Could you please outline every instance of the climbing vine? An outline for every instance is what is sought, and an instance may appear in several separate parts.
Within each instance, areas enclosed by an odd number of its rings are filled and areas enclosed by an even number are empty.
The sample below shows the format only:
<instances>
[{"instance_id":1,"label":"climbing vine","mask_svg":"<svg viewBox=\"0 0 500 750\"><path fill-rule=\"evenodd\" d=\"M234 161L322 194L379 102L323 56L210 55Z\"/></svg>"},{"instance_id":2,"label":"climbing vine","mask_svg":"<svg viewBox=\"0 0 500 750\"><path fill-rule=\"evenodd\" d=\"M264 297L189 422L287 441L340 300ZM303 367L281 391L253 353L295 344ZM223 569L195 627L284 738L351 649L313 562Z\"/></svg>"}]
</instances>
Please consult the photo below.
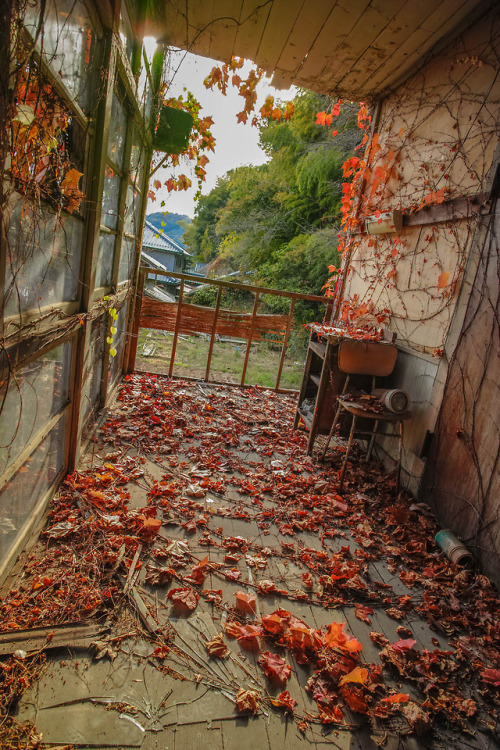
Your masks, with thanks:
<instances>
[{"instance_id":1,"label":"climbing vine","mask_svg":"<svg viewBox=\"0 0 500 750\"><path fill-rule=\"evenodd\" d=\"M267 96L257 114L255 113L258 99L258 86L264 75L264 71L257 66L251 68L244 79L242 69L246 60L233 56L230 62L215 66L203 82L207 89L217 89L226 96L229 86L236 88L244 103L243 109L236 115L238 123L247 124L249 116L253 115L249 124L256 126L263 120L289 120L293 114L294 106L291 102L282 107L277 104L273 96ZM201 116L201 105L192 93L188 91L176 97L164 96L163 103L167 106L184 110L193 116L193 126L186 149L181 155L169 154L156 160L152 172L153 176L160 168L175 168L181 164L192 165L198 189L194 197L196 201L200 197L202 187L206 177L206 168L210 159L209 152L214 152L216 142L210 127L214 124L212 116ZM156 200L156 192L166 186L168 192L187 190L192 186L192 180L183 172L175 177L173 173L163 181L154 179L148 195L151 200ZM161 206L166 205L163 200ZM168 82L166 88L168 93Z\"/></svg>"},{"instance_id":2,"label":"climbing vine","mask_svg":"<svg viewBox=\"0 0 500 750\"><path fill-rule=\"evenodd\" d=\"M463 38L464 55L451 51L437 63L424 69L370 112L364 102L359 106L358 125L365 133L355 155L343 162L344 175L341 228L338 250L342 257L341 269L332 266L326 293L335 297L337 317L356 317L356 305L361 319L370 309L377 318L387 309L391 309L390 324L401 342L413 348L437 357L441 355L472 242L481 219L481 211L470 211L471 202L482 200L479 193L485 190L499 128L491 101L491 90L496 74L497 64L493 39L487 39L473 47ZM403 215L403 227L399 232L369 235L365 229L365 219L381 223L385 214L398 211ZM335 122L345 103L338 99L328 111L318 112L316 123L330 129L333 137L337 135ZM465 198L462 213L456 214L455 203Z\"/></svg>"}]
</instances>

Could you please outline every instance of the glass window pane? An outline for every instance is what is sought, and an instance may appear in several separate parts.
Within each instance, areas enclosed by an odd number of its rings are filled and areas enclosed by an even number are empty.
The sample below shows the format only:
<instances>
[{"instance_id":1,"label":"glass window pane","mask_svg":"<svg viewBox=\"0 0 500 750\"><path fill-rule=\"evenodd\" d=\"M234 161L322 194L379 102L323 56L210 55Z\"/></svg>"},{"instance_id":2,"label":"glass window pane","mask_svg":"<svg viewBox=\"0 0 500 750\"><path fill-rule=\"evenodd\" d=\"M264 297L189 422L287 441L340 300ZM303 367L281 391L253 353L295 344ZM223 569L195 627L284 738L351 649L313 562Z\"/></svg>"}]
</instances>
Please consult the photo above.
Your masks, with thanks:
<instances>
[{"instance_id":1,"label":"glass window pane","mask_svg":"<svg viewBox=\"0 0 500 750\"><path fill-rule=\"evenodd\" d=\"M9 316L63 302L76 300L80 292L79 274L83 239L83 221L73 216L57 216L32 206L18 195L12 202L10 210L5 285L5 315Z\"/></svg>"},{"instance_id":2,"label":"glass window pane","mask_svg":"<svg viewBox=\"0 0 500 750\"><path fill-rule=\"evenodd\" d=\"M125 5L123 2L120 10L119 29L119 34L127 57L130 63L132 62L132 58L134 47L134 39L128 15Z\"/></svg>"},{"instance_id":3,"label":"glass window pane","mask_svg":"<svg viewBox=\"0 0 500 750\"><path fill-rule=\"evenodd\" d=\"M124 237L122 243L120 263L118 281L119 283L130 279L132 274L135 254L135 241Z\"/></svg>"},{"instance_id":4,"label":"glass window pane","mask_svg":"<svg viewBox=\"0 0 500 750\"><path fill-rule=\"evenodd\" d=\"M113 93L111 119L109 131L107 150L108 158L112 160L119 168L122 168L126 134L127 120L126 113L115 92Z\"/></svg>"},{"instance_id":5,"label":"glass window pane","mask_svg":"<svg viewBox=\"0 0 500 750\"><path fill-rule=\"evenodd\" d=\"M145 162L145 152L142 146L139 134L136 127L134 127L134 131L133 138L130 161L130 177L136 188L140 190L143 188L142 182L144 174Z\"/></svg>"},{"instance_id":6,"label":"glass window pane","mask_svg":"<svg viewBox=\"0 0 500 750\"><path fill-rule=\"evenodd\" d=\"M103 192L101 224L112 229L116 229L118 220L118 207L121 177L107 164L105 170L104 188Z\"/></svg>"},{"instance_id":7,"label":"glass window pane","mask_svg":"<svg viewBox=\"0 0 500 750\"><path fill-rule=\"evenodd\" d=\"M121 371L122 365L122 360L126 336L126 328L128 316L128 303L123 305L119 311L116 323L117 332L114 337L114 348L116 349L116 353L115 357L110 359L110 364L108 378L108 382L114 383Z\"/></svg>"},{"instance_id":8,"label":"glass window pane","mask_svg":"<svg viewBox=\"0 0 500 750\"><path fill-rule=\"evenodd\" d=\"M145 120L148 121L151 114L152 100L152 86L150 83L143 58L141 61L141 67L138 80L137 95L138 101L143 113Z\"/></svg>"},{"instance_id":9,"label":"glass window pane","mask_svg":"<svg viewBox=\"0 0 500 750\"><path fill-rule=\"evenodd\" d=\"M106 331L107 313L93 322L91 330L89 347L86 360L84 367L84 371L82 395L82 411L83 421L86 421L92 409L96 409L99 405L103 364L103 359Z\"/></svg>"},{"instance_id":10,"label":"glass window pane","mask_svg":"<svg viewBox=\"0 0 500 750\"><path fill-rule=\"evenodd\" d=\"M67 342L58 346L10 376L9 382L0 387L0 400L2 404L2 412L0 422L0 474L14 462L29 443L47 423L69 400L69 380L71 361L71 343Z\"/></svg>"},{"instance_id":11,"label":"glass window pane","mask_svg":"<svg viewBox=\"0 0 500 750\"><path fill-rule=\"evenodd\" d=\"M114 252L116 235L101 232L99 240L97 259L96 277L95 288L111 285L114 256Z\"/></svg>"},{"instance_id":12,"label":"glass window pane","mask_svg":"<svg viewBox=\"0 0 500 750\"><path fill-rule=\"evenodd\" d=\"M92 23L85 4L82 0L47 0L44 21L37 39L37 47L42 50L44 58L50 65L54 73L63 80L72 96L76 99L85 113L89 110L90 92L89 86L92 79L92 68L94 59L95 35ZM25 4L24 23L31 35L36 36L39 23L41 0L36 0Z\"/></svg>"},{"instance_id":13,"label":"glass window pane","mask_svg":"<svg viewBox=\"0 0 500 750\"><path fill-rule=\"evenodd\" d=\"M138 235L141 201L141 196L129 185L127 188L127 192L124 213L124 231L129 234L133 235L137 237Z\"/></svg>"},{"instance_id":14,"label":"glass window pane","mask_svg":"<svg viewBox=\"0 0 500 750\"><path fill-rule=\"evenodd\" d=\"M0 490L0 559L5 559L31 517L32 513L38 502L50 488L63 466L65 459L65 447L67 431L67 415L64 415L43 441L39 444L30 457L6 485Z\"/></svg>"}]
</instances>

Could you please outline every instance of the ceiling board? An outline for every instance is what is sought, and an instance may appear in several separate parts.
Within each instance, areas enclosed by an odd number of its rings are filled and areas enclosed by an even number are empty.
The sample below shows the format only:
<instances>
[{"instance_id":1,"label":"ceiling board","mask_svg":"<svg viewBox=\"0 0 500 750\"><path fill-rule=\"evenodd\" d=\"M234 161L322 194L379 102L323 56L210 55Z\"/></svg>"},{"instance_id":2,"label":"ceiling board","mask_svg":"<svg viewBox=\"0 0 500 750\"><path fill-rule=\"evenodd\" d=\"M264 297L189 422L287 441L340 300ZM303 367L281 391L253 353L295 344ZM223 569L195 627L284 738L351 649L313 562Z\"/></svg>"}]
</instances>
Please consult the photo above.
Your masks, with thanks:
<instances>
[{"instance_id":1,"label":"ceiling board","mask_svg":"<svg viewBox=\"0 0 500 750\"><path fill-rule=\"evenodd\" d=\"M385 29L407 0L373 0L360 17L351 31L345 38L341 45L336 51L329 66L325 69L322 79L329 79L334 86L342 88L341 83L346 74L357 64L365 72L363 55Z\"/></svg>"},{"instance_id":2,"label":"ceiling board","mask_svg":"<svg viewBox=\"0 0 500 750\"><path fill-rule=\"evenodd\" d=\"M191 42L196 45L197 54L208 57L210 53L211 41L214 29L214 19L218 17L215 12L215 0L190 0L188 7L188 18Z\"/></svg>"},{"instance_id":3,"label":"ceiling board","mask_svg":"<svg viewBox=\"0 0 500 750\"><path fill-rule=\"evenodd\" d=\"M188 33L188 22L185 14L186 8L186 4L181 0L170 0L164 7L164 18L162 28L157 30L148 28L146 32L149 35L153 35L170 45L179 47L185 49L189 49L190 40Z\"/></svg>"},{"instance_id":4,"label":"ceiling board","mask_svg":"<svg viewBox=\"0 0 500 750\"><path fill-rule=\"evenodd\" d=\"M394 59L397 67L405 64L406 56L406 43L413 30L425 20L432 13L436 6L436 0L422 0L417 4L412 0L408 0L397 14L390 21L374 42L365 52L363 56L363 70L351 69L344 78L343 85L357 91L365 84L386 64L388 59Z\"/></svg>"},{"instance_id":5,"label":"ceiling board","mask_svg":"<svg viewBox=\"0 0 500 750\"><path fill-rule=\"evenodd\" d=\"M210 57L219 60L229 61L232 56L243 2L243 0L215 0L215 22L213 26L210 49Z\"/></svg>"},{"instance_id":6,"label":"ceiling board","mask_svg":"<svg viewBox=\"0 0 500 750\"><path fill-rule=\"evenodd\" d=\"M265 2L261 0L244 0L240 15L239 23L234 44L233 54L240 57L255 60L263 31L272 7L272 0Z\"/></svg>"},{"instance_id":7,"label":"ceiling board","mask_svg":"<svg viewBox=\"0 0 500 750\"><path fill-rule=\"evenodd\" d=\"M259 46L257 53L259 64L262 68L268 72L274 71L277 65L281 54L290 37L291 31L305 0L274 0ZM290 23L284 23L283 18L288 16Z\"/></svg>"},{"instance_id":8,"label":"ceiling board","mask_svg":"<svg viewBox=\"0 0 500 750\"><path fill-rule=\"evenodd\" d=\"M314 79L322 74L329 63L336 50L348 35L370 1L366 0L362 2L352 3L351 7L347 7L346 0L342 2L337 2L333 11L319 33L301 70L301 75L307 80Z\"/></svg>"},{"instance_id":9,"label":"ceiling board","mask_svg":"<svg viewBox=\"0 0 500 750\"><path fill-rule=\"evenodd\" d=\"M289 39L279 58L277 67L284 71L294 72L300 69L305 57L309 52L322 28L327 21L335 5L334 0L307 0L303 5L293 25Z\"/></svg>"},{"instance_id":10,"label":"ceiling board","mask_svg":"<svg viewBox=\"0 0 500 750\"><path fill-rule=\"evenodd\" d=\"M349 98L373 98L393 87L419 66L431 50L445 36L492 6L490 0L156 0L157 4L151 22L157 36L171 44L220 60L229 60L232 54L252 59L268 72L274 71L273 82L282 87L293 84L324 93L336 93Z\"/></svg>"},{"instance_id":11,"label":"ceiling board","mask_svg":"<svg viewBox=\"0 0 500 750\"><path fill-rule=\"evenodd\" d=\"M425 22L425 28L419 27L409 36L404 46L404 63L390 56L380 69L367 80L365 85L375 92L391 87L402 81L408 72L418 66L425 56L443 37L457 27L478 4L476 0L444 0Z\"/></svg>"}]
</instances>

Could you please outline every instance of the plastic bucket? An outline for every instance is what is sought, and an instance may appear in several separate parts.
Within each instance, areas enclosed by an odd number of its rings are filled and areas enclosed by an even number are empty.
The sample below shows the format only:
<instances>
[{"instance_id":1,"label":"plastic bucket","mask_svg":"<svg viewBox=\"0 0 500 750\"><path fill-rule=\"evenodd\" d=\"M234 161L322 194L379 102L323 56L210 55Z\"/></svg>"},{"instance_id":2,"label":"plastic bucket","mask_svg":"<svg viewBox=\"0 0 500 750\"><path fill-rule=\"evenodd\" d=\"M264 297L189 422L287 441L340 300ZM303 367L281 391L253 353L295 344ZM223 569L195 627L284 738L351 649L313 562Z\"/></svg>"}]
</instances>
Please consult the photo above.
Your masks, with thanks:
<instances>
[{"instance_id":1,"label":"plastic bucket","mask_svg":"<svg viewBox=\"0 0 500 750\"><path fill-rule=\"evenodd\" d=\"M470 552L454 534L451 530L442 530L435 535L435 540L438 545L445 553L450 560L452 562L456 564L471 564L472 560L472 556Z\"/></svg>"}]
</instances>

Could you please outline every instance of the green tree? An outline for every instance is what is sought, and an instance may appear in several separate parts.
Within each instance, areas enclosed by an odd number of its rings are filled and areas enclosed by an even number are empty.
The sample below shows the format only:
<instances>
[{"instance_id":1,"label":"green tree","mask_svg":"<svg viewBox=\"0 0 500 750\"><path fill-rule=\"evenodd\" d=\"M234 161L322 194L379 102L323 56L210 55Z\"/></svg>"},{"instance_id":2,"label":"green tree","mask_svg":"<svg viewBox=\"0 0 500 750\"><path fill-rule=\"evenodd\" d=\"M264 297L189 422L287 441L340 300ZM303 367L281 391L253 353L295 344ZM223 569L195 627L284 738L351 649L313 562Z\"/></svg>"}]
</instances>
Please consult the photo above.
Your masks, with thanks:
<instances>
[{"instance_id":1,"label":"green tree","mask_svg":"<svg viewBox=\"0 0 500 750\"><path fill-rule=\"evenodd\" d=\"M294 97L295 113L289 122L268 120L260 126L260 143L270 160L265 165L240 167L227 173L210 194L200 199L193 223L183 238L192 254L205 260L223 256L235 271L253 272L252 281L292 291L319 294L328 277L328 265L339 263L336 251L343 177L341 164L351 155L360 137L356 123L355 106L347 104L337 119L337 136L333 138L330 131L315 124L316 112L329 109L330 99L305 90Z\"/></svg>"}]
</instances>

